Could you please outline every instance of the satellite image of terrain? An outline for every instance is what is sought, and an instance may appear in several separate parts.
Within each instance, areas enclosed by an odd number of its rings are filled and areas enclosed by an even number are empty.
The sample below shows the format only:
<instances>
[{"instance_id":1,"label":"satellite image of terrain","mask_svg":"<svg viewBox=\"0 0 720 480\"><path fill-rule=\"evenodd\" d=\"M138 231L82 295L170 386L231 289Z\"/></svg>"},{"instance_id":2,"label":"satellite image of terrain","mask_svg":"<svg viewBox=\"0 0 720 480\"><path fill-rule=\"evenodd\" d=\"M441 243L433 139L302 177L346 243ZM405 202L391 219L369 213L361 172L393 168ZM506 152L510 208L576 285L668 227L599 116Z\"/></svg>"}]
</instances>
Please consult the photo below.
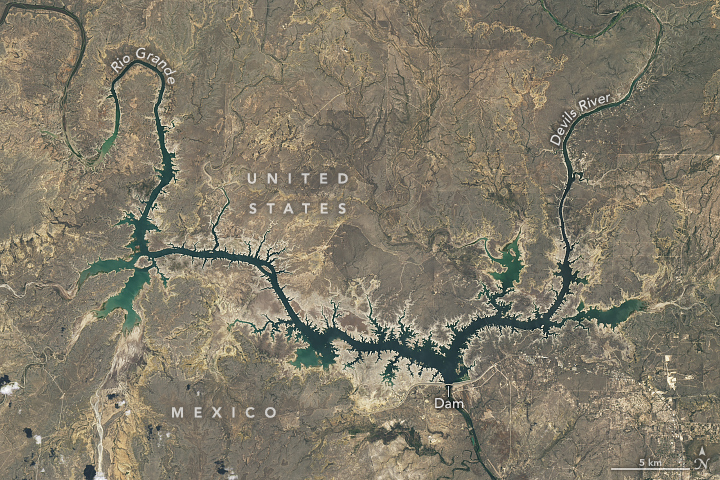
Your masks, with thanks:
<instances>
[{"instance_id":1,"label":"satellite image of terrain","mask_svg":"<svg viewBox=\"0 0 720 480\"><path fill-rule=\"evenodd\" d=\"M661 0L636 3L614 0L254 0L41 1L37 3L0 3L0 479L282 479L720 479L720 0Z\"/></svg>"}]
</instances>

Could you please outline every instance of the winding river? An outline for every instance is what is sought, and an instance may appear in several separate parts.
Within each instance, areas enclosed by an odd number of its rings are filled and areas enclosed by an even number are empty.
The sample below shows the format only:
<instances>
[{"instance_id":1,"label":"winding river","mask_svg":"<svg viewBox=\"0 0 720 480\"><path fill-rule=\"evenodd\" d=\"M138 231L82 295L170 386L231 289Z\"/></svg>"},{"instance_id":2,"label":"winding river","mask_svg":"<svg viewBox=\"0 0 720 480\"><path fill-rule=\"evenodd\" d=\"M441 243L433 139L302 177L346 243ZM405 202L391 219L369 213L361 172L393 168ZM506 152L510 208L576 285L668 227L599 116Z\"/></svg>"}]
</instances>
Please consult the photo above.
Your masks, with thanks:
<instances>
[{"instance_id":1,"label":"winding river","mask_svg":"<svg viewBox=\"0 0 720 480\"><path fill-rule=\"evenodd\" d=\"M85 29L78 16L70 11L65 7L59 7L48 5L42 5L11 2L6 4L5 8L0 16L0 26L5 24L8 15L12 9L26 10L31 11L44 11L58 13L66 16L74 22L78 28L81 38L81 42L80 49L71 71L63 87L63 94L59 102L61 117L62 129L66 145L75 156L81 159L83 158L75 149L72 144L67 130L66 107L69 88L73 79L79 70L86 48L88 39Z\"/></svg>"},{"instance_id":2,"label":"winding river","mask_svg":"<svg viewBox=\"0 0 720 480\"><path fill-rule=\"evenodd\" d=\"M401 321L391 327L376 318L371 305L369 315L370 335L349 334L337 324L339 307L333 304L333 314L320 326L299 318L279 281L284 271L277 265L285 252L267 247L264 238L255 246L248 245L245 253L231 252L221 246L215 230L229 202L225 204L212 228L214 246L210 249L198 249L181 246L168 246L155 251L149 248L147 233L159 229L152 222L151 215L160 195L175 178L177 171L174 161L175 155L166 149L166 129L162 124L159 113L166 86L164 76L153 64L137 59L125 66L112 83L110 91L115 105L115 126L113 134L103 144L98 154L99 159L109 151L118 136L121 117L116 85L131 69L146 68L159 78L160 86L154 108L155 128L162 158L157 183L151 192L139 216L129 212L120 223L129 225L134 229L128 247L131 253L127 257L95 261L80 273L77 287L81 288L88 278L102 273L132 271L131 276L119 293L106 300L97 314L100 318L119 308L126 312L123 330L128 332L142 320L133 307L133 300L150 280L153 269L166 281L156 262L160 258L176 255L206 261L220 260L253 266L267 282L285 311L286 317L268 321L261 328L249 323L256 333L269 331L304 341L310 347L298 350L297 364L331 366L338 356L337 341L344 343L355 356L349 367L371 356L383 354L389 357L382 378L391 384L403 360L429 372L449 385L467 378L470 369L463 364L463 355L471 340L481 331L490 327L509 328L515 331L539 330L548 336L552 329L561 327L569 320L583 321L591 319L604 324L617 325L643 306L639 300L631 300L608 310L591 309L580 311L573 317L557 319L555 315L575 286L585 282L573 268L571 257L573 246L567 237L564 210L565 202L575 180L583 175L574 171L568 152L568 143L579 122L603 110L619 106L627 102L656 57L663 31L661 22L649 8L638 3L627 6L614 16L607 26L595 35L584 35L568 29L546 8L545 0L540 0L541 6L562 30L569 34L590 39L596 38L608 31L628 12L640 8L652 14L659 27L653 51L643 69L632 82L626 95L619 100L580 115L570 126L562 144L562 152L567 175L567 181L558 205L558 215L564 254L554 274L562 279L562 284L550 306L543 312L536 311L528 320L511 312L512 304L504 299L518 281L522 265L517 238L503 248L501 258L494 258L485 250L491 261L500 265L504 271L493 274L498 283L494 289L482 284L480 298L484 297L492 313L475 317L468 325L447 324L449 341L442 344L423 334L419 334ZM78 17L64 8L49 6L10 3L5 8L0 21L1 26L11 9L42 10L64 14L76 23L81 33L82 44L78 58L66 83L61 101L63 128L67 145L75 156L82 158L72 146L67 133L64 109L70 84L80 66L87 42L85 31ZM470 414L460 407L460 411L467 424L475 453L490 479L496 478L483 461ZM142 267L137 266L141 258L147 258L150 264Z\"/></svg>"}]
</instances>

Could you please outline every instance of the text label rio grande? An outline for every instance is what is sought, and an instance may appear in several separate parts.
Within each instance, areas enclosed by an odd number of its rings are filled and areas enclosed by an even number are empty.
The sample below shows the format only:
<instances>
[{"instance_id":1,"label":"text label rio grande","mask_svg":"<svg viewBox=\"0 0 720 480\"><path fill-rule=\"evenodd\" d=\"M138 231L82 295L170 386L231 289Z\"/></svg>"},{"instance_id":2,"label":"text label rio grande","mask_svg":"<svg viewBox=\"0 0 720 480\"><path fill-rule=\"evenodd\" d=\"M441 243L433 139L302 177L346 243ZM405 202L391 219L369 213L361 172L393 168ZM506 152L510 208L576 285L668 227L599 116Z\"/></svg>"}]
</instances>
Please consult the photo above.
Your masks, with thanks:
<instances>
[{"instance_id":1,"label":"text label rio grande","mask_svg":"<svg viewBox=\"0 0 720 480\"><path fill-rule=\"evenodd\" d=\"M151 52L146 51L146 49L141 47L136 50L135 55L135 59L141 60L154 65L165 75L167 83L174 86L175 79L171 76L177 72L171 68L165 60L163 60L157 55ZM122 58L118 57L115 62L111 62L111 67L115 73L120 73L125 66L132 62L133 58L128 55L124 55Z\"/></svg>"}]
</instances>

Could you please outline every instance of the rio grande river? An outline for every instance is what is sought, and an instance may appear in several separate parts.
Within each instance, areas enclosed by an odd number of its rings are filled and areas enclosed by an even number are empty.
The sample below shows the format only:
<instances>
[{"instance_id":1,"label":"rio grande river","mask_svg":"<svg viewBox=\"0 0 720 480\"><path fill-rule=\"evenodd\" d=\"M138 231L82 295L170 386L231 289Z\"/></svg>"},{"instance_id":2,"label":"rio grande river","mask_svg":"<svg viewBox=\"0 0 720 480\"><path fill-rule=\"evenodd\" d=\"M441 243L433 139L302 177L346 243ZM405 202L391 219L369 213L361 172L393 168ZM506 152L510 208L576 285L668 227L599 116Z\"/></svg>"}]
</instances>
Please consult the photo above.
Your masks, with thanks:
<instances>
[{"instance_id":1,"label":"rio grande river","mask_svg":"<svg viewBox=\"0 0 720 480\"><path fill-rule=\"evenodd\" d=\"M545 1L541 0L541 5L561 29L570 34L589 39L597 38L609 30L629 12L636 9L643 9L651 14L659 26L654 48L644 67L632 82L625 96L616 102L606 104L580 115L570 126L562 144L562 152L567 178L558 206L559 232L565 252L554 274L563 281L553 301L544 312L537 311L528 319L511 312L512 303L504 299L513 289L523 267L517 238L503 248L499 258L495 258L485 249L489 259L503 268L503 272L492 274L497 283L494 287L480 286L491 313L477 316L467 325L447 324L449 340L441 344L399 322L394 326L389 326L375 318L371 307L368 316L371 334L364 336L349 333L338 326L335 314L322 327L301 319L293 308L280 283L281 270L277 266L284 252L271 250L262 242L243 253L230 252L221 246L215 231L228 202L211 229L215 242L213 248L203 250L174 246L151 250L148 244L147 233L158 229L152 222L151 216L160 195L175 178L178 171L174 162L175 154L167 151L165 135L159 112L166 86L164 75L153 64L137 59L125 66L112 83L110 93L115 105L115 126L113 134L105 141L92 162L101 160L116 142L121 120L121 115L116 85L130 69L145 68L157 75L160 85L154 107L155 132L160 146L161 160L157 182L138 217L129 212L120 223L133 227L128 257L96 261L81 273L76 287L81 288L87 279L98 274L128 270L133 273L120 293L106 300L96 315L103 317L118 308L126 311L123 329L128 332L142 320L133 308L133 300L150 280L153 269L165 281L155 261L160 258L176 255L204 261L223 260L231 263L250 265L266 280L284 309L287 317L269 321L261 328L251 325L256 333L268 330L301 339L308 344L308 348L299 349L296 365L321 365L328 368L338 357L337 342L344 344L354 355L353 365L371 355L389 355L383 374L384 381L392 382L400 365L404 361L430 372L448 385L467 378L470 369L463 364L463 355L471 340L481 331L490 327L509 328L515 331L540 330L547 335L570 320L581 321L595 320L599 323L615 326L643 307L642 301L632 299L608 310L591 309L579 311L574 317L556 318L556 313L572 292L573 287L584 282L572 265L573 246L567 236L564 213L564 204L575 180L583 175L575 172L568 153L568 143L578 123L601 111L622 105L629 100L638 82L648 70L656 57L663 31L661 22L647 6L635 3L624 8L596 35L583 35L568 29L546 8ZM70 83L78 70L87 44L87 37L79 18L64 8L49 6L9 3L0 18L0 27L12 8L53 12L68 16L80 28L81 46L77 60L65 85L61 103L63 130L67 146L78 158L82 158L71 145L65 122L65 104ZM467 424L475 452L490 478L497 478L484 464L470 414L462 408L458 408ZM149 265L142 267L137 266L142 257L149 260Z\"/></svg>"}]
</instances>

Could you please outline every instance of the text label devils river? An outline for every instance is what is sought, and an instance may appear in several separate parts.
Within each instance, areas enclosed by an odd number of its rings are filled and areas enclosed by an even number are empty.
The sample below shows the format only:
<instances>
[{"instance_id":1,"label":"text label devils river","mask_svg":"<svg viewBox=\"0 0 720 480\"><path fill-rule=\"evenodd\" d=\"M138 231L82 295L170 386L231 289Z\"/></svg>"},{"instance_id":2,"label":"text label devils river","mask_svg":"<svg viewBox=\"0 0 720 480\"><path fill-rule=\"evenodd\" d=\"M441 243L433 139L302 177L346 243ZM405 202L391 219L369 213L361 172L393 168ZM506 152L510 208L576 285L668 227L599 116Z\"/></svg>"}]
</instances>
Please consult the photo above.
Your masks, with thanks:
<instances>
[{"instance_id":1,"label":"text label devils river","mask_svg":"<svg viewBox=\"0 0 720 480\"><path fill-rule=\"evenodd\" d=\"M578 114L575 110L570 110L570 112L564 111L561 117L561 121L558 128L554 130L557 132L550 137L550 143L556 146L561 146L563 137L568 131L574 120L577 118ZM578 101L578 107L581 114L593 109L594 107L608 103L611 94L606 94L592 99L588 98Z\"/></svg>"}]
</instances>

